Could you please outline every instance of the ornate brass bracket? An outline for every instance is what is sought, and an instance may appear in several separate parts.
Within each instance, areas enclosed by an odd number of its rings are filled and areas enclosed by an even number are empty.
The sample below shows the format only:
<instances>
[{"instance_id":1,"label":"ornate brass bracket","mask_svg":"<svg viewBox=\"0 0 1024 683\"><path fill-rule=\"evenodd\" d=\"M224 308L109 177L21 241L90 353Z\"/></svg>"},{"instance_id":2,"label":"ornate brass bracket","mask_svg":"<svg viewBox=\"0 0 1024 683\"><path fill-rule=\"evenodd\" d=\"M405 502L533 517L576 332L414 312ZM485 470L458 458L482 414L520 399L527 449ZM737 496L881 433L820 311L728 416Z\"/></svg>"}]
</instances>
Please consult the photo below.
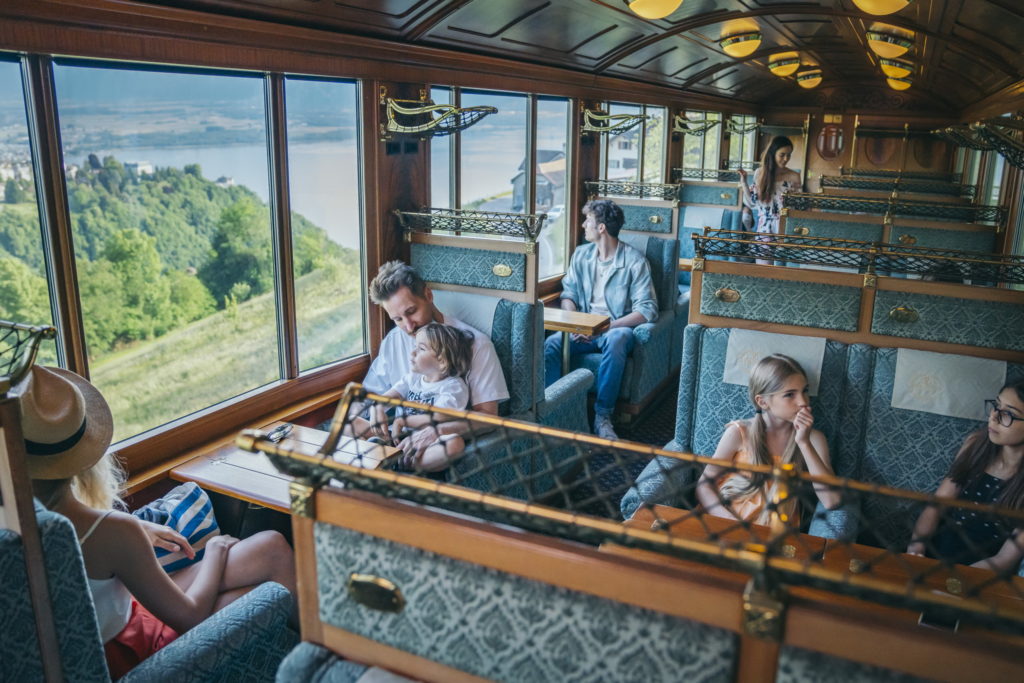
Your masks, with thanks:
<instances>
[{"instance_id":1,"label":"ornate brass bracket","mask_svg":"<svg viewBox=\"0 0 1024 683\"><path fill-rule=\"evenodd\" d=\"M447 104L435 104L427 98L424 90L420 92L421 100L401 100L388 97L386 89L382 87L380 95L381 104L385 107L385 123L380 124L380 140L388 140L398 136L411 136L425 138L448 135L468 128L486 116L498 112L497 108L489 106L480 106L461 108Z\"/></svg>"},{"instance_id":2,"label":"ornate brass bracket","mask_svg":"<svg viewBox=\"0 0 1024 683\"><path fill-rule=\"evenodd\" d=\"M623 134L651 117L646 115L632 114L622 114L608 115L601 111L594 111L583 109L583 123L581 127L581 133L617 134Z\"/></svg>"},{"instance_id":3,"label":"ornate brass bracket","mask_svg":"<svg viewBox=\"0 0 1024 683\"><path fill-rule=\"evenodd\" d=\"M777 592L762 589L758 587L756 578L751 578L744 589L742 606L743 612L742 620L744 632L748 635L758 638L778 642L782 640L784 626L785 604Z\"/></svg>"},{"instance_id":4,"label":"ornate brass bracket","mask_svg":"<svg viewBox=\"0 0 1024 683\"><path fill-rule=\"evenodd\" d=\"M702 136L715 126L721 121L704 119L698 120L691 120L687 118L684 113L678 113L673 118L671 133L682 133L688 135Z\"/></svg>"}]
</instances>

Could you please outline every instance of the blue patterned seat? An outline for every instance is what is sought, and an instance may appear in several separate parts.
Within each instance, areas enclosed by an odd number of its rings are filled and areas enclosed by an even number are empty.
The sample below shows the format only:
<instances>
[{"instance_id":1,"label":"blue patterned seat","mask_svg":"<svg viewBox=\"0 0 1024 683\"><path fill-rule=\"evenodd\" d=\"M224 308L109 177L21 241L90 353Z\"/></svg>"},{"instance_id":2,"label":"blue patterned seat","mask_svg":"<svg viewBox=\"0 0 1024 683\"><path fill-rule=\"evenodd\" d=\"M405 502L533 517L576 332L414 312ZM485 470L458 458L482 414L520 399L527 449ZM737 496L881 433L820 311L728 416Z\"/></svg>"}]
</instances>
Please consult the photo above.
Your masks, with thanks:
<instances>
[{"instance_id":1,"label":"blue patterned seat","mask_svg":"<svg viewBox=\"0 0 1024 683\"><path fill-rule=\"evenodd\" d=\"M434 298L439 308L447 314L459 319L490 336L501 364L511 398L498 406L502 416L574 431L589 431L586 416L586 395L594 379L590 371L580 370L572 372L545 389L543 379L543 310L540 302L530 303L514 302L486 295L434 290ZM449 478L457 480L459 484L482 490L493 490L495 485L503 485L532 473L514 471L510 464L507 468L492 468L485 476L477 458L488 452L491 442L484 437L466 449L466 455L449 467ZM554 483L552 479L535 480L534 495ZM526 498L526 490L520 489L503 491L507 496ZM505 448L497 438L493 444Z\"/></svg>"},{"instance_id":2,"label":"blue patterned seat","mask_svg":"<svg viewBox=\"0 0 1024 683\"><path fill-rule=\"evenodd\" d=\"M634 414L651 399L656 391L668 378L674 363L673 350L677 347L676 338L681 330L676 321L678 292L677 275L680 242L637 233L629 234L622 232L620 238L644 254L648 261L658 303L659 317L655 323L645 323L634 328L635 344L624 371L618 406ZM601 359L601 353L574 356L573 367L587 369L596 375Z\"/></svg>"},{"instance_id":3,"label":"blue patterned seat","mask_svg":"<svg viewBox=\"0 0 1024 683\"><path fill-rule=\"evenodd\" d=\"M212 616L133 669L122 681L222 681L227 680L272 681L281 660L298 638L286 624L293 599L286 590L276 583L266 583ZM110 681L76 534L68 520L37 505L37 517L43 548L64 678L70 681ZM37 681L44 679L33 612L29 597L21 536L7 530L0 530L0 647L0 659L3 663L2 680Z\"/></svg>"}]
</instances>

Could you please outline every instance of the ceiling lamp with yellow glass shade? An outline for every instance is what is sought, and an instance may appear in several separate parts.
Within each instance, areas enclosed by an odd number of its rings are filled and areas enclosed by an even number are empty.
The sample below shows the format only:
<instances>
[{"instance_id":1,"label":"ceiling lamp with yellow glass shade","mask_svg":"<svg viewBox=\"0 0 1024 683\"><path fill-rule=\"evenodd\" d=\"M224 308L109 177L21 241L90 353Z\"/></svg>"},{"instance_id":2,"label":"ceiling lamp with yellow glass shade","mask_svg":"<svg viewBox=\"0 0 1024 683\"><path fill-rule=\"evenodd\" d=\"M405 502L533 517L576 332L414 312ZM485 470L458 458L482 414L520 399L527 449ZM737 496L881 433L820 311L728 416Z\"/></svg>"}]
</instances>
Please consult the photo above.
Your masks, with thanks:
<instances>
[{"instance_id":1,"label":"ceiling lamp with yellow glass shade","mask_svg":"<svg viewBox=\"0 0 1024 683\"><path fill-rule=\"evenodd\" d=\"M853 0L853 3L861 10L866 13L878 16L887 15L900 11L909 5L914 0Z\"/></svg>"},{"instance_id":2,"label":"ceiling lamp with yellow glass shade","mask_svg":"<svg viewBox=\"0 0 1024 683\"><path fill-rule=\"evenodd\" d=\"M880 57L889 58L896 58L906 53L914 44L914 32L879 22L874 22L865 33L869 48Z\"/></svg>"},{"instance_id":3,"label":"ceiling lamp with yellow glass shade","mask_svg":"<svg viewBox=\"0 0 1024 683\"><path fill-rule=\"evenodd\" d=\"M757 50L760 45L762 38L760 31L752 31L725 36L720 39L719 44L723 51L728 55L734 58L742 58L748 56Z\"/></svg>"},{"instance_id":4,"label":"ceiling lamp with yellow glass shade","mask_svg":"<svg viewBox=\"0 0 1024 683\"><path fill-rule=\"evenodd\" d=\"M902 78L911 75L914 71L914 66L912 62L901 59L894 59L882 58L879 60L882 72L888 77L893 78Z\"/></svg>"},{"instance_id":5,"label":"ceiling lamp with yellow glass shade","mask_svg":"<svg viewBox=\"0 0 1024 683\"><path fill-rule=\"evenodd\" d=\"M890 77L886 79L888 86L894 90L900 91L905 90L910 88L912 84L912 79L904 77L905 78L894 78Z\"/></svg>"},{"instance_id":6,"label":"ceiling lamp with yellow glass shade","mask_svg":"<svg viewBox=\"0 0 1024 683\"><path fill-rule=\"evenodd\" d=\"M675 11L681 5L683 0L634 0L629 3L629 7L634 13L643 18L648 19L661 19L666 17Z\"/></svg>"},{"instance_id":7,"label":"ceiling lamp with yellow glass shade","mask_svg":"<svg viewBox=\"0 0 1024 683\"><path fill-rule=\"evenodd\" d=\"M768 69L775 75L781 77L787 77L795 73L800 65L800 60L798 52L782 52L771 55L768 62Z\"/></svg>"},{"instance_id":8,"label":"ceiling lamp with yellow glass shade","mask_svg":"<svg viewBox=\"0 0 1024 683\"><path fill-rule=\"evenodd\" d=\"M808 89L812 89L819 85L822 81L822 73L820 68L815 67L811 67L797 73L796 78L798 85L803 88Z\"/></svg>"}]
</instances>

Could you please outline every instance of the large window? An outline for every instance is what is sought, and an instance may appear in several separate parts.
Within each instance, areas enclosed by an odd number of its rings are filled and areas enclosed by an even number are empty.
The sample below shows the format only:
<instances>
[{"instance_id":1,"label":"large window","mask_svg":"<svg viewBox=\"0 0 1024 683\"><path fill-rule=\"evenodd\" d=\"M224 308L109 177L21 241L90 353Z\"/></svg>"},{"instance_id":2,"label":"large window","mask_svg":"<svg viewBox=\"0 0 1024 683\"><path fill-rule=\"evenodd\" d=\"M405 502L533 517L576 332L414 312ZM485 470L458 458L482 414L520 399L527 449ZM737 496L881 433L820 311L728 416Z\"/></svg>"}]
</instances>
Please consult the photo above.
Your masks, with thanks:
<instances>
[{"instance_id":1,"label":"large window","mask_svg":"<svg viewBox=\"0 0 1024 683\"><path fill-rule=\"evenodd\" d=\"M732 115L730 119L729 168L738 168L753 169L757 153L757 138L756 117L751 115Z\"/></svg>"},{"instance_id":2,"label":"large window","mask_svg":"<svg viewBox=\"0 0 1024 683\"><path fill-rule=\"evenodd\" d=\"M568 168L568 145L570 102L563 98L538 98L536 105L536 172L534 197L536 213L546 213L548 217L538 240L540 244L538 272L541 279L559 275L565 271L567 253L566 244L569 222L566 215L566 180Z\"/></svg>"},{"instance_id":3,"label":"large window","mask_svg":"<svg viewBox=\"0 0 1024 683\"><path fill-rule=\"evenodd\" d=\"M695 133L682 135L683 153L683 169L717 169L719 162L719 154L721 134L721 114L716 112L694 111L686 111L685 115L689 123L690 128Z\"/></svg>"},{"instance_id":4,"label":"large window","mask_svg":"<svg viewBox=\"0 0 1024 683\"><path fill-rule=\"evenodd\" d=\"M662 182L665 162L666 108L632 104L610 103L608 110L610 115L628 114L633 115L645 115L649 117L642 123L619 135L602 135L602 158L603 178L636 182Z\"/></svg>"},{"instance_id":5,"label":"large window","mask_svg":"<svg viewBox=\"0 0 1024 683\"><path fill-rule=\"evenodd\" d=\"M491 106L499 110L463 131L450 136L432 138L430 152L431 198L432 206L520 213L546 213L548 218L538 239L539 278L555 277L564 271L566 261L567 225L572 223L566 216L566 177L568 165L570 100L564 98L542 97L524 94L433 87L430 98L436 103L450 103L462 107ZM529 160L532 156L535 164L533 186L530 186ZM527 148L531 138L537 142L533 149Z\"/></svg>"},{"instance_id":6,"label":"large window","mask_svg":"<svg viewBox=\"0 0 1024 683\"><path fill-rule=\"evenodd\" d=\"M364 279L360 260L362 227L360 207L357 104L358 86L351 82L310 80L288 78L286 82L288 161L298 346L300 369L305 370L364 352L365 348L362 308Z\"/></svg>"},{"instance_id":7,"label":"large window","mask_svg":"<svg viewBox=\"0 0 1024 683\"><path fill-rule=\"evenodd\" d=\"M84 338L62 342L87 351L89 378L104 392L114 415L116 441L127 438L273 382L365 351L357 110L357 86L353 82L285 78L287 120L281 122L269 114L275 79L261 74L117 65L68 59L52 65L78 295ZM51 322L46 263L36 201L19 63L0 61L0 173L5 191L0 216L0 317L38 324ZM273 125L288 142L281 168L271 168L268 143ZM290 176L289 195L276 199L271 180ZM294 270L283 275L280 258L290 248ZM273 218L290 209L290 234ZM44 349L44 362L56 362L56 346ZM293 287L277 288L282 279Z\"/></svg>"},{"instance_id":8,"label":"large window","mask_svg":"<svg viewBox=\"0 0 1024 683\"><path fill-rule=\"evenodd\" d=\"M0 61L0 307L0 319L34 325L52 325L52 318L30 147L20 65L13 61ZM40 350L39 363L54 364L58 361L54 342L45 342Z\"/></svg>"}]
</instances>

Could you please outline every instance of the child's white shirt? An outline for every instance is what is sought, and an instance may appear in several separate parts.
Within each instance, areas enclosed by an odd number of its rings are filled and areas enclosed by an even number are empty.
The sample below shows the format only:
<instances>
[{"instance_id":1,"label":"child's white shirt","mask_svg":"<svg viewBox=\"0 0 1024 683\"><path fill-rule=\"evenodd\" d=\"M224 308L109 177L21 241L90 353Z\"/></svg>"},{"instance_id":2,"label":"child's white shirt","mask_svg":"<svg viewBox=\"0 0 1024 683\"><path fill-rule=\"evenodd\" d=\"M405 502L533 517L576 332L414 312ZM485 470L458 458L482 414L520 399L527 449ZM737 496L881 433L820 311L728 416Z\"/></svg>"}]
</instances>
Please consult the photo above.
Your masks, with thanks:
<instances>
[{"instance_id":1,"label":"child's white shirt","mask_svg":"<svg viewBox=\"0 0 1024 683\"><path fill-rule=\"evenodd\" d=\"M424 376L418 373L409 372L404 375L391 389L399 394L402 399L433 406L460 410L465 409L469 401L469 389L465 381L460 377L447 377L435 382L429 382L425 380ZM399 415L404 416L424 412L412 409L401 408L397 409Z\"/></svg>"}]
</instances>

